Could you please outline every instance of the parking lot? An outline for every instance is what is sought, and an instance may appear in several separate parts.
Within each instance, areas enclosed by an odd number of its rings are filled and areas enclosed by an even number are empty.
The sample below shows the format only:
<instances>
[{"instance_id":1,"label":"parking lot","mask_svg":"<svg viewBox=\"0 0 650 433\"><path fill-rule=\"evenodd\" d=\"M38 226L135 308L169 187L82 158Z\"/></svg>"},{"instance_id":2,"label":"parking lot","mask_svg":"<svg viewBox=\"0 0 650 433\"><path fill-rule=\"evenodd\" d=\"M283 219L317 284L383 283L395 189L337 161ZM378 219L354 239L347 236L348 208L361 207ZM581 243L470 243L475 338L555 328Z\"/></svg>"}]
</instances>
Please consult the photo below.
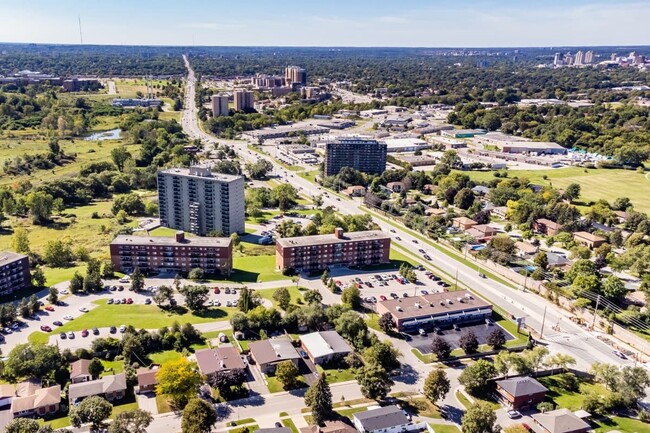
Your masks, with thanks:
<instances>
[{"instance_id":1,"label":"parking lot","mask_svg":"<svg viewBox=\"0 0 650 433\"><path fill-rule=\"evenodd\" d=\"M439 336L445 339L450 345L452 350L460 347L459 342L461 336L470 330L473 331L481 345L486 344L487 336L496 329L502 329L507 341L515 339L510 333L496 323L487 326L484 322L472 325L461 325L459 330L449 329L443 329L439 335L432 332L424 336L418 335L412 335L408 342L412 347L417 349L423 354L431 354L431 345L434 337Z\"/></svg>"}]
</instances>

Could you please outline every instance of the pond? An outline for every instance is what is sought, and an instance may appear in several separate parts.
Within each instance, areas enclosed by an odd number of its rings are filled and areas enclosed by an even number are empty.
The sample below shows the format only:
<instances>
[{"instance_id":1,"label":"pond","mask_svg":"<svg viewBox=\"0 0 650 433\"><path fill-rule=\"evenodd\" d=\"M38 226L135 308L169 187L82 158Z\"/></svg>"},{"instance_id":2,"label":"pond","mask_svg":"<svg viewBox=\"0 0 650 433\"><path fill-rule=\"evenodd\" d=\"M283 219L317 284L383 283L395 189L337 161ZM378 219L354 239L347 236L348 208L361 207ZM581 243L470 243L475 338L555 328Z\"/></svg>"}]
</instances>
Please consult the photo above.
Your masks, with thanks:
<instances>
[{"instance_id":1,"label":"pond","mask_svg":"<svg viewBox=\"0 0 650 433\"><path fill-rule=\"evenodd\" d=\"M93 134L86 137L85 136L85 140L93 141L112 140L121 139L121 129L117 128L112 130L99 132Z\"/></svg>"}]
</instances>

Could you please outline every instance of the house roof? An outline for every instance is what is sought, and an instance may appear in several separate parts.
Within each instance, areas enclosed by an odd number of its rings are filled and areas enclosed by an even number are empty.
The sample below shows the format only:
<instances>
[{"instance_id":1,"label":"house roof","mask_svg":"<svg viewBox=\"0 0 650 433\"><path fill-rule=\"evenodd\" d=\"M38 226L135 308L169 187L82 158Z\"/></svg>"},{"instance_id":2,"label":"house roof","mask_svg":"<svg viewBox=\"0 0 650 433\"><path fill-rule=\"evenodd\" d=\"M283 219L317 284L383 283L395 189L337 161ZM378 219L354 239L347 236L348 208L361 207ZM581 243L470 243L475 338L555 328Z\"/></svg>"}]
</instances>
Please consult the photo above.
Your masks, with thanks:
<instances>
[{"instance_id":1,"label":"house roof","mask_svg":"<svg viewBox=\"0 0 650 433\"><path fill-rule=\"evenodd\" d=\"M287 427L275 427L273 428L264 428L255 430L253 433L292 433L291 429Z\"/></svg>"},{"instance_id":2,"label":"house roof","mask_svg":"<svg viewBox=\"0 0 650 433\"><path fill-rule=\"evenodd\" d=\"M464 225L471 224L477 224L477 222L467 217L456 217L451 220L460 224Z\"/></svg>"},{"instance_id":3,"label":"house roof","mask_svg":"<svg viewBox=\"0 0 650 433\"><path fill-rule=\"evenodd\" d=\"M249 344L249 349L256 362L260 364L265 364L273 362L279 362L288 360L301 358L288 338L280 337L266 340L256 341Z\"/></svg>"},{"instance_id":4,"label":"house roof","mask_svg":"<svg viewBox=\"0 0 650 433\"><path fill-rule=\"evenodd\" d=\"M153 368L141 368L137 370L137 381L139 387L145 386L156 385L158 382L156 375L158 371L158 365Z\"/></svg>"},{"instance_id":5,"label":"house roof","mask_svg":"<svg viewBox=\"0 0 650 433\"><path fill-rule=\"evenodd\" d=\"M495 383L509 394L515 397L526 396L548 391L549 390L536 380L530 377L517 377L498 381Z\"/></svg>"},{"instance_id":6,"label":"house roof","mask_svg":"<svg viewBox=\"0 0 650 433\"><path fill-rule=\"evenodd\" d=\"M42 389L41 381L37 379L29 379L31 380L24 381L16 385L16 396L23 397L35 394L37 390Z\"/></svg>"},{"instance_id":7,"label":"house roof","mask_svg":"<svg viewBox=\"0 0 650 433\"><path fill-rule=\"evenodd\" d=\"M220 371L236 369L244 369L245 367L239 353L232 345L200 350L195 353L196 360L201 373L208 375L213 374Z\"/></svg>"},{"instance_id":8,"label":"house roof","mask_svg":"<svg viewBox=\"0 0 650 433\"><path fill-rule=\"evenodd\" d=\"M519 242L515 242L515 247L519 250L525 253L529 254L533 254L537 252L538 248L530 243L518 241Z\"/></svg>"},{"instance_id":9,"label":"house roof","mask_svg":"<svg viewBox=\"0 0 650 433\"><path fill-rule=\"evenodd\" d=\"M355 413L354 416L364 428L367 431L373 431L408 424L409 422L406 416L401 409L394 405L369 410L362 412Z\"/></svg>"},{"instance_id":10,"label":"house roof","mask_svg":"<svg viewBox=\"0 0 650 433\"><path fill-rule=\"evenodd\" d=\"M79 377L86 376L90 376L89 369L90 360L83 359L79 359L71 364L71 369L70 378L73 379Z\"/></svg>"},{"instance_id":11,"label":"house roof","mask_svg":"<svg viewBox=\"0 0 650 433\"><path fill-rule=\"evenodd\" d=\"M589 424L584 421L567 409L563 408L552 411L532 415L532 418L550 433L570 433L590 428Z\"/></svg>"},{"instance_id":12,"label":"house roof","mask_svg":"<svg viewBox=\"0 0 650 433\"><path fill-rule=\"evenodd\" d=\"M48 388L36 389L34 393L29 395L13 398L11 404L11 412L15 414L20 412L31 411L41 407L59 404L61 400L61 388L59 384Z\"/></svg>"},{"instance_id":13,"label":"house roof","mask_svg":"<svg viewBox=\"0 0 650 433\"><path fill-rule=\"evenodd\" d=\"M561 266L566 264L570 262L571 261L562 255L557 254L549 252L548 251L547 256L549 266Z\"/></svg>"},{"instance_id":14,"label":"house roof","mask_svg":"<svg viewBox=\"0 0 650 433\"><path fill-rule=\"evenodd\" d=\"M74 401L80 398L84 398L90 396L97 395L124 390L126 390L126 377L124 373L119 373L121 374L105 376L100 379L84 382L74 384L70 384L68 394L70 401Z\"/></svg>"},{"instance_id":15,"label":"house roof","mask_svg":"<svg viewBox=\"0 0 650 433\"><path fill-rule=\"evenodd\" d=\"M336 354L342 354L351 352L352 350L348 343L335 331L326 331L322 332L316 332L299 336L300 340L309 353L315 358Z\"/></svg>"},{"instance_id":16,"label":"house roof","mask_svg":"<svg viewBox=\"0 0 650 433\"><path fill-rule=\"evenodd\" d=\"M582 238L588 241L593 242L600 242L605 241L605 238L583 231L579 231L581 232L576 232L574 233L574 237Z\"/></svg>"},{"instance_id":17,"label":"house roof","mask_svg":"<svg viewBox=\"0 0 650 433\"><path fill-rule=\"evenodd\" d=\"M560 228L560 226L559 224L548 219L541 218L543 219L537 219L535 223L542 224L548 228L554 229L556 230Z\"/></svg>"},{"instance_id":18,"label":"house roof","mask_svg":"<svg viewBox=\"0 0 650 433\"><path fill-rule=\"evenodd\" d=\"M15 395L15 389L14 385L10 384L1 384L0 387L0 398L14 397Z\"/></svg>"}]
</instances>

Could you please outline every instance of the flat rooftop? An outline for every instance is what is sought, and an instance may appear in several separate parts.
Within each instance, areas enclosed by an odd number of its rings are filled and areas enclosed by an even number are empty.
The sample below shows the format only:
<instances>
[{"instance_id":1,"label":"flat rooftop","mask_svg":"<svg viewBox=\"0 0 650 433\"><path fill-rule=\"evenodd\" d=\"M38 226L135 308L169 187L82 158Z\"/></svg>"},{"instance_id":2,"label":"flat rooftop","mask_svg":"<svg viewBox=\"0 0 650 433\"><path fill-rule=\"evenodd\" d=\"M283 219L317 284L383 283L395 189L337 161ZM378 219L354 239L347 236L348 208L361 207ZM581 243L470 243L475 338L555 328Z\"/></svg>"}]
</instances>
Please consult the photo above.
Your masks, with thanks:
<instances>
[{"instance_id":1,"label":"flat rooftop","mask_svg":"<svg viewBox=\"0 0 650 433\"><path fill-rule=\"evenodd\" d=\"M283 238L277 239L276 243L286 248L290 247L309 246L364 241L390 239L390 236L379 230L373 231L366 231L350 232L344 233L342 238L337 238L335 234L318 235L297 237Z\"/></svg>"},{"instance_id":2,"label":"flat rooftop","mask_svg":"<svg viewBox=\"0 0 650 433\"><path fill-rule=\"evenodd\" d=\"M239 175L232 175L216 173L211 171L210 167L192 167L190 168L173 168L159 171L159 173L172 174L170 175L179 176L197 179L209 179L224 182L232 182L244 178Z\"/></svg>"},{"instance_id":3,"label":"flat rooftop","mask_svg":"<svg viewBox=\"0 0 650 433\"><path fill-rule=\"evenodd\" d=\"M545 142L523 141L508 141L506 142L500 142L496 145L501 147L520 148L546 149L566 149L558 144L554 142Z\"/></svg>"},{"instance_id":4,"label":"flat rooftop","mask_svg":"<svg viewBox=\"0 0 650 433\"><path fill-rule=\"evenodd\" d=\"M196 247L220 247L224 248L230 246L232 239L228 237L185 237L183 241L178 242L175 237L167 237L155 236L149 237L145 236L119 235L111 242L111 245L124 245L147 246L173 246Z\"/></svg>"},{"instance_id":5,"label":"flat rooftop","mask_svg":"<svg viewBox=\"0 0 650 433\"><path fill-rule=\"evenodd\" d=\"M405 298L391 299L378 302L389 311L398 319L406 319L414 317L430 316L438 316L442 314L450 314L461 311L489 307L490 309L493 305L465 290L460 291L436 293Z\"/></svg>"},{"instance_id":6,"label":"flat rooftop","mask_svg":"<svg viewBox=\"0 0 650 433\"><path fill-rule=\"evenodd\" d=\"M26 257L25 255L16 253L15 252L3 251L4 252L0 252L0 266L2 266L22 259Z\"/></svg>"}]
</instances>

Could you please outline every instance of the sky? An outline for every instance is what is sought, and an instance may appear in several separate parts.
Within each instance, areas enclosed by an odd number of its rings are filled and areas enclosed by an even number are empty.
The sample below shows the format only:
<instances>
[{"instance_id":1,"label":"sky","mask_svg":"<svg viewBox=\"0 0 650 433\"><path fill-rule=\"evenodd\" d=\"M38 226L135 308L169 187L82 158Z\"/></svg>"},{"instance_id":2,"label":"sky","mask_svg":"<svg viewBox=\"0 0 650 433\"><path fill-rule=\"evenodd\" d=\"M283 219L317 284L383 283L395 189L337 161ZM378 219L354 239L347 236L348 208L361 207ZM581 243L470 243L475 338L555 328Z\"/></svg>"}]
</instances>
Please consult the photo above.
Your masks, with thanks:
<instances>
[{"instance_id":1,"label":"sky","mask_svg":"<svg viewBox=\"0 0 650 433\"><path fill-rule=\"evenodd\" d=\"M191 0L32 0L26 1L0 0L0 42L60 43L75 44L80 43L79 18L85 44L143 45L272 46L494 47L632 45L650 45L650 1L644 0L322 0Z\"/></svg>"}]
</instances>

